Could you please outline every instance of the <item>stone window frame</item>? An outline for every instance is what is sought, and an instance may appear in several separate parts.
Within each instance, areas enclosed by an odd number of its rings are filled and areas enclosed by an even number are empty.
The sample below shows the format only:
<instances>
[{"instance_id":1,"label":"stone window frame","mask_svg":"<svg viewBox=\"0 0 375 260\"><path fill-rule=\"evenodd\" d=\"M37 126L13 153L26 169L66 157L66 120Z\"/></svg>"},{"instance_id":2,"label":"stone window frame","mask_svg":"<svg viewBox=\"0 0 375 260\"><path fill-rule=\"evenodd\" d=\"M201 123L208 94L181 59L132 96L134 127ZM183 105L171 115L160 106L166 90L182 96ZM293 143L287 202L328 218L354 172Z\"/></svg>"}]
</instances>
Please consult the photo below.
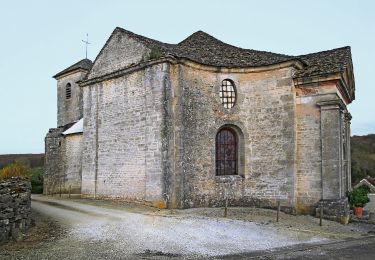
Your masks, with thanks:
<instances>
[{"instance_id":1,"label":"stone window frame","mask_svg":"<svg viewBox=\"0 0 375 260\"><path fill-rule=\"evenodd\" d=\"M215 133L213 140L213 149L214 155L213 174L217 182L224 182L236 180L242 180L246 178L246 169L245 164L246 166L245 147L245 136L247 136L238 125L233 122L223 123L214 133ZM217 175L216 164L216 136L221 130L226 128L226 129L230 129L236 134L237 138L237 175Z\"/></svg>"},{"instance_id":2,"label":"stone window frame","mask_svg":"<svg viewBox=\"0 0 375 260\"><path fill-rule=\"evenodd\" d=\"M219 96L221 104L224 108L229 110L236 106L237 100L237 90L236 85L232 79L226 78L221 81L221 85L219 89Z\"/></svg>"},{"instance_id":3,"label":"stone window frame","mask_svg":"<svg viewBox=\"0 0 375 260\"><path fill-rule=\"evenodd\" d=\"M213 96L215 100L216 106L215 104L215 109L226 115L233 115L239 112L241 107L241 105L244 100L244 99L243 95L241 95L237 80L236 79L236 75L230 74L225 74L221 75L217 75L217 79L216 80L214 84L213 82ZM236 100L235 105L231 108L226 108L222 105L221 100L219 94L221 86L221 82L226 79L228 79L234 82L236 91Z\"/></svg>"},{"instance_id":4,"label":"stone window frame","mask_svg":"<svg viewBox=\"0 0 375 260\"><path fill-rule=\"evenodd\" d=\"M216 157L215 161L216 169L216 176L238 175L238 138L237 133L230 127L223 127L216 133L215 144L215 153ZM219 157L220 154L223 154L219 151L223 149L224 150L224 154L228 154L227 151L232 151L229 157L233 157L229 159L224 159L224 161L230 161L230 164L235 163L230 168L232 169L226 169L229 167L220 167L222 161ZM233 140L229 142L227 141L233 138Z\"/></svg>"},{"instance_id":5,"label":"stone window frame","mask_svg":"<svg viewBox=\"0 0 375 260\"><path fill-rule=\"evenodd\" d=\"M67 83L65 86L65 99L68 100L72 98L72 87L71 83Z\"/></svg>"}]
</instances>

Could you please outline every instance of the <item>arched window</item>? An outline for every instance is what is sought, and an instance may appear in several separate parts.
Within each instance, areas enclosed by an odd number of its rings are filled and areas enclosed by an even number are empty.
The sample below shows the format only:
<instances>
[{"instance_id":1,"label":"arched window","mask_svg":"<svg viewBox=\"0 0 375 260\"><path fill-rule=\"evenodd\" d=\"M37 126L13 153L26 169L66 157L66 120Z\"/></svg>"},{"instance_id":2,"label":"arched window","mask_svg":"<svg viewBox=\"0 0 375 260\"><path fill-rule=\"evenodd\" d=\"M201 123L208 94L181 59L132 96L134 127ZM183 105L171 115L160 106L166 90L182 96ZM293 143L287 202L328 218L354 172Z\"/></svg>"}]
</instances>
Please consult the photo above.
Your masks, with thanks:
<instances>
[{"instance_id":1,"label":"arched window","mask_svg":"<svg viewBox=\"0 0 375 260\"><path fill-rule=\"evenodd\" d=\"M228 79L226 79L222 81L222 84L220 90L219 95L221 102L225 109L226 108L231 108L235 105L236 99L236 93L235 86L233 81Z\"/></svg>"},{"instance_id":2,"label":"arched window","mask_svg":"<svg viewBox=\"0 0 375 260\"><path fill-rule=\"evenodd\" d=\"M68 83L65 88L66 99L70 99L72 94L71 91L71 85L72 84Z\"/></svg>"},{"instance_id":3,"label":"arched window","mask_svg":"<svg viewBox=\"0 0 375 260\"><path fill-rule=\"evenodd\" d=\"M223 175L234 175L238 174L237 171L237 135L235 131L231 128L225 127L218 132L216 136L216 175L220 176Z\"/></svg>"}]
</instances>

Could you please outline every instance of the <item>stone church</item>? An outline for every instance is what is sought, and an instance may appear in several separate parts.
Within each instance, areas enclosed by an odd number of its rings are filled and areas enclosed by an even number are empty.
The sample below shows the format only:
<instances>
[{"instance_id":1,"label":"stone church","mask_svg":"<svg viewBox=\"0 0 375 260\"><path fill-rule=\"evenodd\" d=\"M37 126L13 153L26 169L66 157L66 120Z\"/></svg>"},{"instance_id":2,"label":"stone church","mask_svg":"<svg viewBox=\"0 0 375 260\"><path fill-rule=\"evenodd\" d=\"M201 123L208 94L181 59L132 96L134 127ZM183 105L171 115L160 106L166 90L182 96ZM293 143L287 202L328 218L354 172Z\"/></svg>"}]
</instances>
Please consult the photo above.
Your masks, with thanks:
<instances>
[{"instance_id":1,"label":"stone church","mask_svg":"<svg viewBox=\"0 0 375 260\"><path fill-rule=\"evenodd\" d=\"M55 75L57 82L57 127L50 129L45 139L46 156L44 182L44 194L75 193L84 197L132 201L162 208L220 207L227 198L230 206L253 206L273 208L279 200L284 211L298 213L312 213L320 202L334 210L346 208L345 194L351 187L350 150L350 114L346 107L355 99L355 86L350 46L305 55L293 56L236 47L225 43L199 30L177 44L163 43L117 27L92 63L89 59L82 60Z\"/></svg>"}]
</instances>

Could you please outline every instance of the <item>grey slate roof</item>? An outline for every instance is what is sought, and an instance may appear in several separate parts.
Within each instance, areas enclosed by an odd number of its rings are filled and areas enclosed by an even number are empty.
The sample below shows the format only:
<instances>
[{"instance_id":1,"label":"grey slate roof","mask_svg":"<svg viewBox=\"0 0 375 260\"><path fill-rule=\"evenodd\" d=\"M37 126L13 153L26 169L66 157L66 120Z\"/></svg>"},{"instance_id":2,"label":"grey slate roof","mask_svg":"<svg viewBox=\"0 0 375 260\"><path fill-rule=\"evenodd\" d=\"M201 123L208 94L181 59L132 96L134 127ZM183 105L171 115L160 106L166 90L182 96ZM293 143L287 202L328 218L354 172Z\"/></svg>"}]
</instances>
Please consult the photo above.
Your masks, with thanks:
<instances>
[{"instance_id":1,"label":"grey slate roof","mask_svg":"<svg viewBox=\"0 0 375 260\"><path fill-rule=\"evenodd\" d=\"M295 76L298 77L305 77L342 72L351 62L351 54L350 47L344 47L336 49L304 55L296 56L287 55L249 49L245 49L233 46L225 43L202 31L196 32L184 40L177 44L168 44L139 35L121 28L117 27L114 32L118 31L138 40L147 46L152 49L157 49L163 55L171 55L182 58L186 58L202 64L215 66L232 68L237 67L255 67L271 65L293 60L298 60L306 65L304 69L298 71Z\"/></svg>"},{"instance_id":2,"label":"grey slate roof","mask_svg":"<svg viewBox=\"0 0 375 260\"><path fill-rule=\"evenodd\" d=\"M66 73L73 71L77 69L83 69L89 71L91 68L93 64L91 60L87 59L82 59L84 60L81 60L69 67L60 72L53 76L53 78L56 78Z\"/></svg>"}]
</instances>

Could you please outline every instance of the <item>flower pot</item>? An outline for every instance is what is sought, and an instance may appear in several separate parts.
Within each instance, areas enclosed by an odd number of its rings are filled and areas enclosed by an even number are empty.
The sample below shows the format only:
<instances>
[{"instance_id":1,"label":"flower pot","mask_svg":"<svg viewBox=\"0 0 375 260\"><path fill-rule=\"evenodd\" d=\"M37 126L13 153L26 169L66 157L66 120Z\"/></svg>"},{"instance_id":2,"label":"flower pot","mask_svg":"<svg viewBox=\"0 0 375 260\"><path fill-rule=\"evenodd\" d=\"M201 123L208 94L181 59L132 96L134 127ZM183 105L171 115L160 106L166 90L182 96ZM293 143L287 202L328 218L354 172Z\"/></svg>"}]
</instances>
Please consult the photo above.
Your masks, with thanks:
<instances>
[{"instance_id":1,"label":"flower pot","mask_svg":"<svg viewBox=\"0 0 375 260\"><path fill-rule=\"evenodd\" d=\"M363 208L361 207L354 207L354 215L355 213L356 217L361 218L362 216Z\"/></svg>"}]
</instances>

